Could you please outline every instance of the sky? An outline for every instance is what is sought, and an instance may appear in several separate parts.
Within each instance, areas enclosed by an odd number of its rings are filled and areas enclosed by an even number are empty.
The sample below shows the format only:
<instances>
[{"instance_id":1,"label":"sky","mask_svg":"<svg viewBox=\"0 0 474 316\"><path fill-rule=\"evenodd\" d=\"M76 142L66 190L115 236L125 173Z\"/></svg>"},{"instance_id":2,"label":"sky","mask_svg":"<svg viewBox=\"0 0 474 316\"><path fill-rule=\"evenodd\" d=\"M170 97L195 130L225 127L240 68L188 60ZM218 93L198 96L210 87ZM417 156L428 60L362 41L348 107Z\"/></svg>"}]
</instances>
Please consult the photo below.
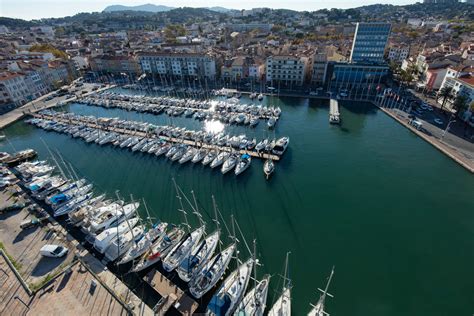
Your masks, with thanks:
<instances>
[{"instance_id":1,"label":"sky","mask_svg":"<svg viewBox=\"0 0 474 316\"><path fill-rule=\"evenodd\" d=\"M140 1L134 0L0 0L0 16L5 17L19 18L28 20L52 17L61 17L73 15L82 12L95 12L102 11L107 5L139 5L149 3L174 7L206 7L219 6L234 9L250 9L255 7L283 8L304 11L312 11L325 8L351 8L366 5L379 3L401 5L415 3L416 0L334 0L327 1L321 0L261 0L257 2L254 0L184 0L180 1L172 0L161 0L157 1L149 0Z\"/></svg>"}]
</instances>

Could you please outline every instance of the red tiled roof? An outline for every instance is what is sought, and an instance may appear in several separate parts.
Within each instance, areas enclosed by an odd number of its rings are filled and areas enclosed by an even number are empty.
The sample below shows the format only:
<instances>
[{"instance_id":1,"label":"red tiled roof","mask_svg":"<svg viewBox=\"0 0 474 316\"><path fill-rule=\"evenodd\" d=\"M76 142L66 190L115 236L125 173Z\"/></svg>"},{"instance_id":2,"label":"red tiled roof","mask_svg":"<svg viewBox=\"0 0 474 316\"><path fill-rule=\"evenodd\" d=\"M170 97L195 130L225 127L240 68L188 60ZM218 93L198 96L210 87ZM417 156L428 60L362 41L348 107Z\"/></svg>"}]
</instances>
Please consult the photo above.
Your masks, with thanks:
<instances>
[{"instance_id":1,"label":"red tiled roof","mask_svg":"<svg viewBox=\"0 0 474 316\"><path fill-rule=\"evenodd\" d=\"M471 86L474 87L474 77L472 76L468 76L470 77L461 77L457 79L459 80L466 83Z\"/></svg>"}]
</instances>

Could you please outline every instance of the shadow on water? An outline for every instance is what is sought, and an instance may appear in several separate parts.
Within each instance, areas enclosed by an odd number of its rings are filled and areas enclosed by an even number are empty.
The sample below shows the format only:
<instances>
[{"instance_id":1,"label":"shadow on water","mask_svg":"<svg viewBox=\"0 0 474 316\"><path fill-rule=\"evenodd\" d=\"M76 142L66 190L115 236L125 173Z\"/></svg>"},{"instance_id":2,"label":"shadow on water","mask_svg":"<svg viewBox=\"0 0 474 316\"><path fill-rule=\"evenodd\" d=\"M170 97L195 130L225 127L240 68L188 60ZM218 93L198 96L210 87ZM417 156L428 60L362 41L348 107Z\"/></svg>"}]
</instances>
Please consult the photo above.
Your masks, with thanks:
<instances>
[{"instance_id":1,"label":"shadow on water","mask_svg":"<svg viewBox=\"0 0 474 316\"><path fill-rule=\"evenodd\" d=\"M339 103L344 108L352 113L360 115L374 115L376 114L378 110L376 106L375 106L370 102L357 102L340 100Z\"/></svg>"}]
</instances>

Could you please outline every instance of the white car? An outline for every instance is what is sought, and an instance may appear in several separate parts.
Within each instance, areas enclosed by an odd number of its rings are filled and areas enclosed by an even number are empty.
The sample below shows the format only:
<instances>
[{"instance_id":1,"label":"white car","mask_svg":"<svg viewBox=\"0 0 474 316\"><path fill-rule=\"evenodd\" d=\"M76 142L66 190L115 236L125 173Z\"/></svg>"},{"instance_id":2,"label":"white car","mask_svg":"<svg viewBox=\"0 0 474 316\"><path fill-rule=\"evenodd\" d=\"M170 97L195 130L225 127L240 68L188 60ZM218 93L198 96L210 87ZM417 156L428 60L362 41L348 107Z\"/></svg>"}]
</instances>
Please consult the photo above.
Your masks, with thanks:
<instances>
[{"instance_id":1,"label":"white car","mask_svg":"<svg viewBox=\"0 0 474 316\"><path fill-rule=\"evenodd\" d=\"M435 118L434 121L435 123L439 125L443 125L444 122L440 119L439 118Z\"/></svg>"},{"instance_id":2,"label":"white car","mask_svg":"<svg viewBox=\"0 0 474 316\"><path fill-rule=\"evenodd\" d=\"M48 244L43 246L40 250L40 254L43 256L48 257L58 258L62 257L68 253L68 249L62 246L56 245Z\"/></svg>"}]
</instances>

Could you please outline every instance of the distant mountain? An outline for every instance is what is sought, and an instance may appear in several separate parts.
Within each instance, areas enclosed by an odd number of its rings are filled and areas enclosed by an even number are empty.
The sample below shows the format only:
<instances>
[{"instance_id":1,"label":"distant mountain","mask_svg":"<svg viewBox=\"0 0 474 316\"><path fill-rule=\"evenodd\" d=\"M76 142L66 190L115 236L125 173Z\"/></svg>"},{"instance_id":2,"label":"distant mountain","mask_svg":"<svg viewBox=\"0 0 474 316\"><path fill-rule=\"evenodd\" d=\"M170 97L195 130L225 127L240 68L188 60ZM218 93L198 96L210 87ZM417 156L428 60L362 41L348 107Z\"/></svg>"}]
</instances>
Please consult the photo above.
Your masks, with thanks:
<instances>
[{"instance_id":1,"label":"distant mountain","mask_svg":"<svg viewBox=\"0 0 474 316\"><path fill-rule=\"evenodd\" d=\"M232 9L225 8L223 7L216 6L214 7L206 7L206 9L213 11L222 13L226 13L230 11L232 11Z\"/></svg>"},{"instance_id":2,"label":"distant mountain","mask_svg":"<svg viewBox=\"0 0 474 316\"><path fill-rule=\"evenodd\" d=\"M102 11L107 12L130 11L135 11L150 12L154 13L159 12L167 12L176 8L162 5L147 4L143 4L145 5L130 6L118 5L114 5L108 6ZM214 7L207 7L203 8L208 10L220 13L226 13L232 10L222 7L216 6Z\"/></svg>"},{"instance_id":3,"label":"distant mountain","mask_svg":"<svg viewBox=\"0 0 474 316\"><path fill-rule=\"evenodd\" d=\"M165 5L143 4L145 5L130 6L118 5L114 5L108 6L102 11L104 12L108 12L127 11L135 11L154 12L152 13L161 12L165 12L174 9L173 7L163 6Z\"/></svg>"}]
</instances>

